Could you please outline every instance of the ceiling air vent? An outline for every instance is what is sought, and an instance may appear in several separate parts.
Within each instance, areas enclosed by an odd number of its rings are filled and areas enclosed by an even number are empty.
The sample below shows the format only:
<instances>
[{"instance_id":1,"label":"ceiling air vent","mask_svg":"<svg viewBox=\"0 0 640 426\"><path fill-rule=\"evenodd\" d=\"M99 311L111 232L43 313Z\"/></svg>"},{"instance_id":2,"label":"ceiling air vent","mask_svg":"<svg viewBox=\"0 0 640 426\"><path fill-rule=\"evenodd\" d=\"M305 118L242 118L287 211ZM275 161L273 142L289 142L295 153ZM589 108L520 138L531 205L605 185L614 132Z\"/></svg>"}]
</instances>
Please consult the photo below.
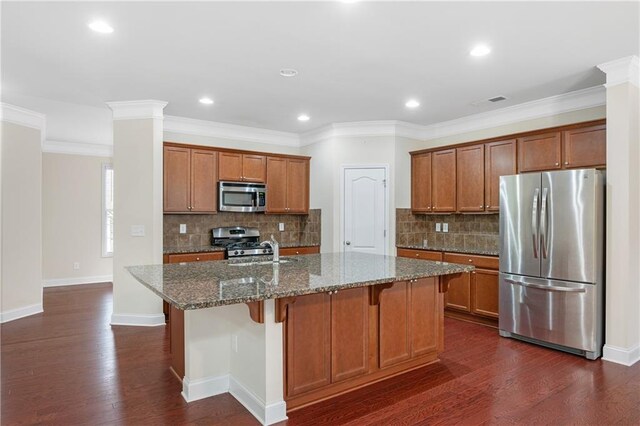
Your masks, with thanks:
<instances>
[{"instance_id":1,"label":"ceiling air vent","mask_svg":"<svg viewBox=\"0 0 640 426\"><path fill-rule=\"evenodd\" d=\"M498 102L503 101L507 99L505 96L495 96L497 97L489 98L488 101L491 102Z\"/></svg>"}]
</instances>

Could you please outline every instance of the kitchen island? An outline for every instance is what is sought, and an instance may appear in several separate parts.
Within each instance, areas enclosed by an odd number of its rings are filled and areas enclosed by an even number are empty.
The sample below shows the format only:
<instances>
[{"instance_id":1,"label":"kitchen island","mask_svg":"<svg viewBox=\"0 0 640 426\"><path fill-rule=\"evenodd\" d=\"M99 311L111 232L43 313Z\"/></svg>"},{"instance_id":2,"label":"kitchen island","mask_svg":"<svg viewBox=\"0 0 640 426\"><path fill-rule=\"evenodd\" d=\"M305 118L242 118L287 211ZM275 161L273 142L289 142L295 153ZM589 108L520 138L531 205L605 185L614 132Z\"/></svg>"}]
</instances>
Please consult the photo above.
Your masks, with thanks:
<instances>
[{"instance_id":1,"label":"kitchen island","mask_svg":"<svg viewBox=\"0 0 640 426\"><path fill-rule=\"evenodd\" d=\"M171 304L171 341L174 369L183 382L183 396L188 402L228 391L262 422L269 424L285 419L287 409L297 408L437 361L437 355L443 348L443 297L449 277L472 270L473 266L355 253L331 253L282 258L280 264L259 258L165 265L137 266L127 268L135 278Z\"/></svg>"}]
</instances>

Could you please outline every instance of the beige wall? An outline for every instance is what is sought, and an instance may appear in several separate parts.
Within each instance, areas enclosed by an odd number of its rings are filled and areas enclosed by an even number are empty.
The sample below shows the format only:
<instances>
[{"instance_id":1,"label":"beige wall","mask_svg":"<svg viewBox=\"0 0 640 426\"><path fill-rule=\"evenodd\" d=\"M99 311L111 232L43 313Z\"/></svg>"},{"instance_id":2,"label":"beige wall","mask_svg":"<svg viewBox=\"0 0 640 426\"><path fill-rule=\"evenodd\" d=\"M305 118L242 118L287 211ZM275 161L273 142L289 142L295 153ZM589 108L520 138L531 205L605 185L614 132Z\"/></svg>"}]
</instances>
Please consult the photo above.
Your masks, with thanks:
<instances>
[{"instance_id":1,"label":"beige wall","mask_svg":"<svg viewBox=\"0 0 640 426\"><path fill-rule=\"evenodd\" d=\"M43 216L43 278L45 286L107 281L112 280L113 266L112 257L102 257L102 164L111 162L112 158L46 153L42 155L43 178L42 182ZM74 261L81 265L79 270L73 270Z\"/></svg>"},{"instance_id":2,"label":"beige wall","mask_svg":"<svg viewBox=\"0 0 640 426\"><path fill-rule=\"evenodd\" d=\"M2 263L1 278L2 308L2 321L42 311L42 273L41 184L42 180L41 149L41 134L38 130L2 121L1 138L2 160L1 170L2 198Z\"/></svg>"},{"instance_id":3,"label":"beige wall","mask_svg":"<svg viewBox=\"0 0 640 426\"><path fill-rule=\"evenodd\" d=\"M184 134L169 132L164 132L164 141L197 145L254 151L278 153L294 155L300 155L300 148L291 146L268 144L219 138L207 136L203 136Z\"/></svg>"}]
</instances>

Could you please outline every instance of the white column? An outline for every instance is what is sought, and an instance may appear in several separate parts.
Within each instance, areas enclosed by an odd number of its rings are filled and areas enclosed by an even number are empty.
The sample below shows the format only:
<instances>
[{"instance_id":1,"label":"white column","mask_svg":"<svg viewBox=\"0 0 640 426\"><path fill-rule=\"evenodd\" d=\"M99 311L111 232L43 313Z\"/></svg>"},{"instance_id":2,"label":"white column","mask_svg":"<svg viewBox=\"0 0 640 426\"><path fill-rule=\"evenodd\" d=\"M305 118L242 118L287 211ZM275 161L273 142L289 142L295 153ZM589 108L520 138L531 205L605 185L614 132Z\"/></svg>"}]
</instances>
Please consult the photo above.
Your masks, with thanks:
<instances>
[{"instance_id":1,"label":"white column","mask_svg":"<svg viewBox=\"0 0 640 426\"><path fill-rule=\"evenodd\" d=\"M639 94L640 92L639 59L636 55L609 62L597 66L606 73L607 105L607 184L606 293L605 344L602 359L626 365L632 365L640 359L640 170Z\"/></svg>"},{"instance_id":2,"label":"white column","mask_svg":"<svg viewBox=\"0 0 640 426\"><path fill-rule=\"evenodd\" d=\"M113 310L111 325L128 325L151 326L164 324L161 299L133 278L124 268L131 265L152 264L162 264L163 230L163 203L162 199L163 167L163 109L167 103L153 100L113 102L106 103L113 110L114 130L114 153L113 157L114 175L114 242L113 271Z\"/></svg>"}]
</instances>

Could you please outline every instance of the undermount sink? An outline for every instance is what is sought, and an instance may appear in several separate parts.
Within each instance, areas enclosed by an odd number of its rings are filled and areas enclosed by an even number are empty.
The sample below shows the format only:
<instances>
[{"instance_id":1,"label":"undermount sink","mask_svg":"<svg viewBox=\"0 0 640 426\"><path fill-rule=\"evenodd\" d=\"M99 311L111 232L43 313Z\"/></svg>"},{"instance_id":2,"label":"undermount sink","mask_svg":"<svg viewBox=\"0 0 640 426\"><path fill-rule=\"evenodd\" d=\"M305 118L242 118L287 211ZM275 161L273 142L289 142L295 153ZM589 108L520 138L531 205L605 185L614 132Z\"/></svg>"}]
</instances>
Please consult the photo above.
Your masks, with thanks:
<instances>
[{"instance_id":1,"label":"undermount sink","mask_svg":"<svg viewBox=\"0 0 640 426\"><path fill-rule=\"evenodd\" d=\"M278 262L274 262L271 260L257 261L233 262L229 262L229 266L245 266L257 265L280 264L294 262L298 262L298 259L292 258L281 258Z\"/></svg>"}]
</instances>

